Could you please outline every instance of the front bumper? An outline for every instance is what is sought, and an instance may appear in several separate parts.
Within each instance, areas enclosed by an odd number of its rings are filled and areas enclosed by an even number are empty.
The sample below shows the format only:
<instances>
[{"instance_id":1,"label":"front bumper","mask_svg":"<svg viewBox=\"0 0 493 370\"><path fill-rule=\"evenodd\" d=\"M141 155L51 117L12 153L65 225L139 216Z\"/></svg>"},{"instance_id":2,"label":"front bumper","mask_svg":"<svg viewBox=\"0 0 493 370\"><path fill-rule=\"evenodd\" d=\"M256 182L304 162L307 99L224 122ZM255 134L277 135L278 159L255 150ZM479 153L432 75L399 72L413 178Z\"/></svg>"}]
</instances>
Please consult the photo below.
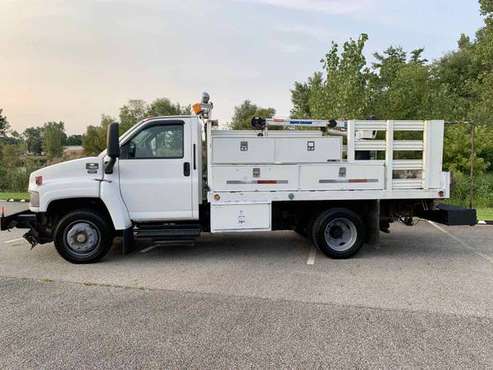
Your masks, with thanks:
<instances>
[{"instance_id":1,"label":"front bumper","mask_svg":"<svg viewBox=\"0 0 493 370\"><path fill-rule=\"evenodd\" d=\"M33 246L37 244L44 244L52 241L52 237L46 232L46 228L42 226L39 220L39 214L34 213L29 210L26 210L6 216L2 215L0 218L0 230L3 231L9 230L14 228L25 229L29 229L29 231L22 236Z\"/></svg>"},{"instance_id":2,"label":"front bumper","mask_svg":"<svg viewBox=\"0 0 493 370\"><path fill-rule=\"evenodd\" d=\"M5 231L14 228L26 228L28 229L33 227L37 222L37 218L35 214L29 210L26 210L6 216L2 215L0 219L0 230Z\"/></svg>"}]
</instances>

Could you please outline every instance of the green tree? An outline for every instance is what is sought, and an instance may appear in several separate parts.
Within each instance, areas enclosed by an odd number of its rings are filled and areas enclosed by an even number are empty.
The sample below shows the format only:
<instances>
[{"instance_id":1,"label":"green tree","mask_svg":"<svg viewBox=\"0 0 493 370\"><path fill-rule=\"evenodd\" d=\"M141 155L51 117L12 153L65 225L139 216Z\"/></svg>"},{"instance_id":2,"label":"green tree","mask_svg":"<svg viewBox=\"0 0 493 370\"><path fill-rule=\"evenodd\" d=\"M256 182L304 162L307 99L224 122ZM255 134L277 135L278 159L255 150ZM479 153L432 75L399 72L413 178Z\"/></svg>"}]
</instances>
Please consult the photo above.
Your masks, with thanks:
<instances>
[{"instance_id":1,"label":"green tree","mask_svg":"<svg viewBox=\"0 0 493 370\"><path fill-rule=\"evenodd\" d=\"M3 178L0 182L1 190L10 191L18 191L19 189L24 190L27 184L27 180L25 174L25 169L23 165L23 155L24 149L22 145L14 144L5 144L2 148L2 160L4 168L3 169Z\"/></svg>"},{"instance_id":2,"label":"green tree","mask_svg":"<svg viewBox=\"0 0 493 370\"><path fill-rule=\"evenodd\" d=\"M475 56L474 45L467 36L462 35L458 42L459 48L455 51L448 53L433 65L433 73L439 84L444 89L449 104L443 107L442 116L447 120L464 122L472 120L472 113L474 109L474 105L478 98L476 82L480 73L480 67Z\"/></svg>"},{"instance_id":3,"label":"green tree","mask_svg":"<svg viewBox=\"0 0 493 370\"><path fill-rule=\"evenodd\" d=\"M145 118L146 118L148 110L147 104L142 100L130 100L127 104L121 107L119 116L120 122L120 131L122 134L138 122Z\"/></svg>"},{"instance_id":4,"label":"green tree","mask_svg":"<svg viewBox=\"0 0 493 370\"><path fill-rule=\"evenodd\" d=\"M251 119L256 116L266 118L272 118L275 114L275 108L263 108L256 106L258 105L252 104L250 100L245 100L242 104L234 108L234 113L230 127L235 130L246 129L251 129Z\"/></svg>"},{"instance_id":5,"label":"green tree","mask_svg":"<svg viewBox=\"0 0 493 370\"><path fill-rule=\"evenodd\" d=\"M42 132L42 128L38 127L30 127L23 132L23 136L25 140L27 147L27 152L37 155L41 155L43 149L42 147L43 143Z\"/></svg>"},{"instance_id":6,"label":"green tree","mask_svg":"<svg viewBox=\"0 0 493 370\"><path fill-rule=\"evenodd\" d=\"M65 144L65 145L74 146L78 146L82 145L82 135L78 134L74 134L76 135L71 135L67 137Z\"/></svg>"},{"instance_id":7,"label":"green tree","mask_svg":"<svg viewBox=\"0 0 493 370\"><path fill-rule=\"evenodd\" d=\"M2 149L2 160L6 168L11 169L19 167L22 165L23 149L20 145L11 144L9 145L4 145Z\"/></svg>"},{"instance_id":8,"label":"green tree","mask_svg":"<svg viewBox=\"0 0 493 370\"><path fill-rule=\"evenodd\" d=\"M449 53L434 64L434 74L441 87L445 92L448 104L443 104L442 116L451 121L462 122L468 122L474 125L477 138L474 163L476 174L481 174L484 170L493 169L493 35L492 2L491 1L480 1L482 13L485 17L485 25L477 32L474 41L462 34L458 42L458 49ZM446 148L445 153L446 165L459 171L466 171L470 165L470 142L469 138L471 129L469 125L461 125L464 127L452 127L446 129Z\"/></svg>"},{"instance_id":9,"label":"green tree","mask_svg":"<svg viewBox=\"0 0 493 370\"><path fill-rule=\"evenodd\" d=\"M172 103L169 99L165 98L160 98L155 100L147 106L146 111L146 116L149 117L163 116L184 115L189 115L191 112L191 105L183 106L178 103Z\"/></svg>"},{"instance_id":10,"label":"green tree","mask_svg":"<svg viewBox=\"0 0 493 370\"><path fill-rule=\"evenodd\" d=\"M310 97L311 89L310 82L296 82L294 83L294 87L291 91L291 99L293 107L291 110L291 118L311 118L310 101Z\"/></svg>"},{"instance_id":11,"label":"green tree","mask_svg":"<svg viewBox=\"0 0 493 370\"><path fill-rule=\"evenodd\" d=\"M356 41L350 40L343 44L342 50L334 43L322 61L323 69L305 82L296 82L291 92L293 107L291 114L295 117L311 116L315 118L363 118L371 116L381 119L445 119L459 124L445 126L444 167L456 173L463 190L471 186L471 180L467 177L472 164L478 181L489 177L477 177L485 171L493 169L493 0L480 0L481 13L485 18L485 23L473 39L463 35L459 39L457 49L430 64L423 56L423 49L417 49L408 53L399 47L389 47L381 53L374 53L375 61L371 67L367 66L362 52L367 38L364 34ZM473 156L470 135L473 129L477 138ZM415 137L416 133L406 133L406 139ZM484 191L492 186L477 186Z\"/></svg>"},{"instance_id":12,"label":"green tree","mask_svg":"<svg viewBox=\"0 0 493 370\"><path fill-rule=\"evenodd\" d=\"M97 155L105 149L106 149L106 134L107 128L109 124L116 121L112 117L107 115L103 115L99 126L89 126L87 127L85 135L83 135L82 142L86 155Z\"/></svg>"},{"instance_id":13,"label":"green tree","mask_svg":"<svg viewBox=\"0 0 493 370\"><path fill-rule=\"evenodd\" d=\"M296 82L292 94L293 110L292 117L309 117L322 119L341 118L350 119L366 117L369 111L369 104L370 100L368 86L371 75L370 70L366 65L366 61L363 50L368 38L367 34L363 34L356 40L351 39L343 44L341 49L338 44L334 43L321 61L323 66L323 71L315 73L306 83Z\"/></svg>"},{"instance_id":14,"label":"green tree","mask_svg":"<svg viewBox=\"0 0 493 370\"><path fill-rule=\"evenodd\" d=\"M0 138L5 138L10 127L7 117L2 114L3 110L3 109L0 108Z\"/></svg>"},{"instance_id":15,"label":"green tree","mask_svg":"<svg viewBox=\"0 0 493 370\"><path fill-rule=\"evenodd\" d=\"M120 132L123 133L137 123L145 118L151 117L162 116L187 115L191 114L191 109L190 105L186 106L183 106L178 103L173 103L167 98L159 98L148 104L142 100L129 100L129 102L120 108L119 118L120 120Z\"/></svg>"},{"instance_id":16,"label":"green tree","mask_svg":"<svg viewBox=\"0 0 493 370\"><path fill-rule=\"evenodd\" d=\"M64 123L60 121L61 122L48 122L44 124L43 129L43 147L49 160L52 160L56 158L61 158L63 154L63 150L64 144L66 140L66 136L64 127Z\"/></svg>"},{"instance_id":17,"label":"green tree","mask_svg":"<svg viewBox=\"0 0 493 370\"><path fill-rule=\"evenodd\" d=\"M341 51L336 43L333 43L331 48L322 60L324 70L326 77L321 94L318 97L319 102L316 116L323 118L359 118L368 116L368 101L367 86L370 74L363 51L365 45L368 39L367 34L361 34L358 40L350 40L344 43Z\"/></svg>"},{"instance_id":18,"label":"green tree","mask_svg":"<svg viewBox=\"0 0 493 370\"><path fill-rule=\"evenodd\" d=\"M440 90L433 78L430 65L426 64L426 59L422 58L423 49L418 49L411 51L409 59L406 52L401 48L390 47L382 54L374 53L376 61L373 65L372 74L369 85L369 93L371 104L370 110L371 115L379 119L434 119L437 107L442 104Z\"/></svg>"},{"instance_id":19,"label":"green tree","mask_svg":"<svg viewBox=\"0 0 493 370\"><path fill-rule=\"evenodd\" d=\"M479 0L480 4L481 14L487 16L487 17L491 17L493 13L493 0Z\"/></svg>"}]
</instances>

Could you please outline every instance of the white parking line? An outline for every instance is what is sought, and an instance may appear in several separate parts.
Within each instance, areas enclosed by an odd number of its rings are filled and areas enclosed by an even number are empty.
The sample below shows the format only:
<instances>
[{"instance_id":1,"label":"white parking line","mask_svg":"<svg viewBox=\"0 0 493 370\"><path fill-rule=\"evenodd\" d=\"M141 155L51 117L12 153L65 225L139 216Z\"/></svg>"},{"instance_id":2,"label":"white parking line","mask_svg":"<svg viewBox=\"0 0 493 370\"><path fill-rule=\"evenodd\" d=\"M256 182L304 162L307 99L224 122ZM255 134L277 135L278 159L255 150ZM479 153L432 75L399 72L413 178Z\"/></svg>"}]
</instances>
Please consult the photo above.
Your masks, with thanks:
<instances>
[{"instance_id":1,"label":"white parking line","mask_svg":"<svg viewBox=\"0 0 493 370\"><path fill-rule=\"evenodd\" d=\"M25 239L21 238L16 238L18 239L7 240L9 241L4 241L5 244L9 244L14 243L19 241L23 241Z\"/></svg>"},{"instance_id":2,"label":"white parking line","mask_svg":"<svg viewBox=\"0 0 493 370\"><path fill-rule=\"evenodd\" d=\"M140 251L140 253L146 253L153 249L154 249L159 246L155 245L152 245L154 246L151 246Z\"/></svg>"},{"instance_id":3,"label":"white parking line","mask_svg":"<svg viewBox=\"0 0 493 370\"><path fill-rule=\"evenodd\" d=\"M474 247L472 247L459 238L449 232L443 228L432 221L428 221L428 224L429 223L437 229L444 233L450 237L462 246L467 249L471 251L478 256L479 256L486 260L492 264L493 264L493 258L489 256L477 251Z\"/></svg>"},{"instance_id":4,"label":"white parking line","mask_svg":"<svg viewBox=\"0 0 493 370\"><path fill-rule=\"evenodd\" d=\"M308 265L314 265L315 261L316 254L317 250L315 246L313 245L312 244L310 251L307 262L305 263Z\"/></svg>"}]
</instances>

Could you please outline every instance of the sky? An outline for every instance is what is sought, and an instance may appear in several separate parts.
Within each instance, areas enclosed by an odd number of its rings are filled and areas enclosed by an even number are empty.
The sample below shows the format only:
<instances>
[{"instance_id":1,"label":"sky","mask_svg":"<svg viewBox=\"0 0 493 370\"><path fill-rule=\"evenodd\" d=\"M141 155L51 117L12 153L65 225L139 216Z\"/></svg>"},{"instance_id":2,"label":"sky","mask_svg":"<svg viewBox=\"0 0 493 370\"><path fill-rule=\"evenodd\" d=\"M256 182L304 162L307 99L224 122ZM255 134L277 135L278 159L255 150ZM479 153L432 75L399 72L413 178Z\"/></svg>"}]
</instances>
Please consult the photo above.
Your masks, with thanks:
<instances>
[{"instance_id":1,"label":"sky","mask_svg":"<svg viewBox=\"0 0 493 370\"><path fill-rule=\"evenodd\" d=\"M41 125L48 121L64 121L67 133L83 133L88 125L97 125L103 113L117 117L118 109L130 99L152 100L161 96L186 105L199 101L202 91L208 91L215 105L213 116L224 124L230 120L235 106L247 99L260 106L275 108L278 116L288 116L291 108L290 91L294 82L303 80L321 68L320 60L328 50L332 41L340 43L363 32L370 36L365 52L370 61L373 53L394 45L409 50L425 47L425 58L432 60L455 48L460 33L472 35L482 24L477 1L473 0L142 0L0 0L0 105L14 130L21 132L28 127Z\"/></svg>"}]
</instances>

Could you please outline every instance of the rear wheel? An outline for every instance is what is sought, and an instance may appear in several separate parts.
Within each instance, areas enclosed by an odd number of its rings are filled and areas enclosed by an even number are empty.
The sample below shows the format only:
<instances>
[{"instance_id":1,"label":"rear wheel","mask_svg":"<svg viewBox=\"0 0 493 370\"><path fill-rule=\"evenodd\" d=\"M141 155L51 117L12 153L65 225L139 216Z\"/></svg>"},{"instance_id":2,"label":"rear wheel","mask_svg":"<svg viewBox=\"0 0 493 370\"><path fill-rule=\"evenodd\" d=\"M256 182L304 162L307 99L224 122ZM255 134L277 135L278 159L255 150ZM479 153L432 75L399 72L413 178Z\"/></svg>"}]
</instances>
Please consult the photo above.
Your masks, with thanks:
<instances>
[{"instance_id":1,"label":"rear wheel","mask_svg":"<svg viewBox=\"0 0 493 370\"><path fill-rule=\"evenodd\" d=\"M90 210L77 210L68 214L60 220L55 230L54 240L56 249L63 258L68 261L74 263L89 263L96 262L107 254L111 247L113 239L113 230L109 222L99 215Z\"/></svg>"},{"instance_id":2,"label":"rear wheel","mask_svg":"<svg viewBox=\"0 0 493 370\"><path fill-rule=\"evenodd\" d=\"M354 212L350 210L342 208L338 208L325 211L318 216L313 224L312 231L312 236L314 244L323 252L328 256L334 258L347 258L353 256L363 245L365 238L365 227L360 217Z\"/></svg>"}]
</instances>

